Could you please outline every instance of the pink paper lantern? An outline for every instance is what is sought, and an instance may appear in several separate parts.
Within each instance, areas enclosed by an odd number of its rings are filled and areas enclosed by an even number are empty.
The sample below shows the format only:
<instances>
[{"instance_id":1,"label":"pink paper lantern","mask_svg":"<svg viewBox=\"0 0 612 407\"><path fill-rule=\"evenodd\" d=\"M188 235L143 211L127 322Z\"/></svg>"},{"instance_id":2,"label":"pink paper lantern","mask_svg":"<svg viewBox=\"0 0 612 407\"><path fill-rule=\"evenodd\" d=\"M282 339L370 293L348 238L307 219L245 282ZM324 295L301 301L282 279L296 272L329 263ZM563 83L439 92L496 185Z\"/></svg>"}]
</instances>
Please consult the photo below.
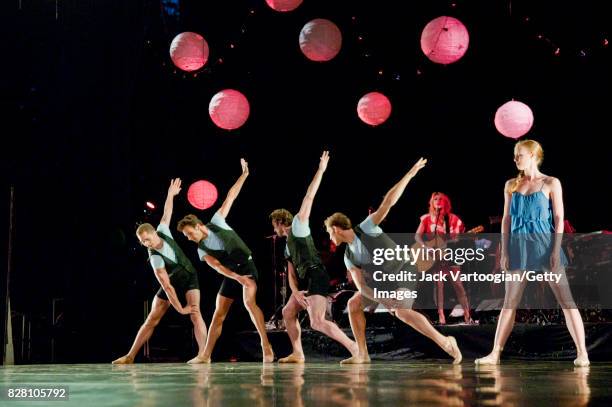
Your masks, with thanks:
<instances>
[{"instance_id":1,"label":"pink paper lantern","mask_svg":"<svg viewBox=\"0 0 612 407\"><path fill-rule=\"evenodd\" d=\"M299 36L299 41L300 49L307 58L313 61L322 62L331 60L338 54L341 48L342 40L342 35L339 28L331 21L324 19L314 19L307 23L302 29Z\"/></svg>"},{"instance_id":2,"label":"pink paper lantern","mask_svg":"<svg viewBox=\"0 0 612 407\"><path fill-rule=\"evenodd\" d=\"M374 126L384 123L390 116L392 108L390 101L384 94L377 92L370 92L365 95L358 101L357 112L360 119L367 124Z\"/></svg>"},{"instance_id":3,"label":"pink paper lantern","mask_svg":"<svg viewBox=\"0 0 612 407\"><path fill-rule=\"evenodd\" d=\"M217 189L215 185L205 180L199 180L190 185L187 194L187 198L190 204L197 209L204 210L210 208L216 201L218 197L218 193Z\"/></svg>"},{"instance_id":4,"label":"pink paper lantern","mask_svg":"<svg viewBox=\"0 0 612 407\"><path fill-rule=\"evenodd\" d=\"M302 4L303 0L266 0L267 5L276 11L283 12L288 12L294 10Z\"/></svg>"},{"instance_id":5,"label":"pink paper lantern","mask_svg":"<svg viewBox=\"0 0 612 407\"><path fill-rule=\"evenodd\" d=\"M503 135L510 138L516 139L526 134L531 128L533 124L534 118L532 111L526 104L518 101L509 101L498 108L495 115L494 122L496 129Z\"/></svg>"},{"instance_id":6,"label":"pink paper lantern","mask_svg":"<svg viewBox=\"0 0 612 407\"><path fill-rule=\"evenodd\" d=\"M441 64L449 64L455 62L461 58L467 50L469 42L469 35L467 30L463 23L455 18L446 16L441 16L429 22L422 31L421 40L420 39L422 52L432 61Z\"/></svg>"},{"instance_id":7,"label":"pink paper lantern","mask_svg":"<svg viewBox=\"0 0 612 407\"><path fill-rule=\"evenodd\" d=\"M177 35L173 40L170 47L170 55L173 62L176 67L184 71L190 72L198 70L206 64L209 56L209 48L205 39L199 34L191 32L184 32Z\"/></svg>"},{"instance_id":8,"label":"pink paper lantern","mask_svg":"<svg viewBox=\"0 0 612 407\"><path fill-rule=\"evenodd\" d=\"M236 129L242 126L248 118L250 113L249 103L246 97L239 91L231 89L225 89L214 95L209 104L209 114L213 122L219 127L228 130Z\"/></svg>"}]
</instances>

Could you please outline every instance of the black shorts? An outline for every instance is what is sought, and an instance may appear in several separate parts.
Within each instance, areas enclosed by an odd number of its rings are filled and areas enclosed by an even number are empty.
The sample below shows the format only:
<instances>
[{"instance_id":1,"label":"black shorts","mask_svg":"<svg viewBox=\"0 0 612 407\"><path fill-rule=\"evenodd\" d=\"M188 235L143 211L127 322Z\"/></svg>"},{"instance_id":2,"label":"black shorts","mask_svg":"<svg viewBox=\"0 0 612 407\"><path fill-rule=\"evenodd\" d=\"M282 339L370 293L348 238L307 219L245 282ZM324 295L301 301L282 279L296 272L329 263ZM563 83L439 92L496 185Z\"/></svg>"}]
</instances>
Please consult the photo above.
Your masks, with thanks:
<instances>
[{"instance_id":1,"label":"black shorts","mask_svg":"<svg viewBox=\"0 0 612 407\"><path fill-rule=\"evenodd\" d=\"M199 289L199 284L198 280L197 273L192 273L185 270L179 270L170 275L170 282L174 289L181 304L186 303L186 292L193 289ZM156 296L164 300L168 301L168 297L162 287L157 291Z\"/></svg>"},{"instance_id":2,"label":"black shorts","mask_svg":"<svg viewBox=\"0 0 612 407\"><path fill-rule=\"evenodd\" d=\"M218 292L218 295L235 300L242 297L243 287L240 283L233 279L224 276L222 283ZM258 273L253 260L250 260L231 270L238 274L243 275L249 275L253 280L257 281Z\"/></svg>"},{"instance_id":3,"label":"black shorts","mask_svg":"<svg viewBox=\"0 0 612 407\"><path fill-rule=\"evenodd\" d=\"M330 280L327 272L323 265L308 268L304 279L298 279L298 288L301 290L306 290L308 295L318 295L327 296L329 290Z\"/></svg>"}]
</instances>

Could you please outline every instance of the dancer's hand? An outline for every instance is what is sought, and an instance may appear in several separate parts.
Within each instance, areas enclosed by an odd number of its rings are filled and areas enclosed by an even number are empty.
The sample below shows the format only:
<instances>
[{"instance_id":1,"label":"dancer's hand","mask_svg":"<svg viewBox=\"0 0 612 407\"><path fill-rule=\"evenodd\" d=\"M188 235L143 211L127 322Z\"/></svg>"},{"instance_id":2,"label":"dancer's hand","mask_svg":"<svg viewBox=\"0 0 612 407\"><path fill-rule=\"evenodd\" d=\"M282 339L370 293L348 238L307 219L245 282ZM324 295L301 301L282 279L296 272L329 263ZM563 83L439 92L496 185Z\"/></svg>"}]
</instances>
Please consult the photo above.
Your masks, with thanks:
<instances>
[{"instance_id":1,"label":"dancer's hand","mask_svg":"<svg viewBox=\"0 0 612 407\"><path fill-rule=\"evenodd\" d=\"M424 159L422 156L413 166L409 171L409 175L412 177L414 177L419 171L419 170L423 168L427 162L427 159Z\"/></svg>"},{"instance_id":2,"label":"dancer's hand","mask_svg":"<svg viewBox=\"0 0 612 407\"><path fill-rule=\"evenodd\" d=\"M188 306L190 305L184 307L180 310L180 314L185 315L187 315L191 314L192 310L192 306Z\"/></svg>"},{"instance_id":3,"label":"dancer's hand","mask_svg":"<svg viewBox=\"0 0 612 407\"><path fill-rule=\"evenodd\" d=\"M323 151L322 155L320 158L319 170L323 171L323 173L326 169L328 164L329 158L329 151Z\"/></svg>"},{"instance_id":4,"label":"dancer's hand","mask_svg":"<svg viewBox=\"0 0 612 407\"><path fill-rule=\"evenodd\" d=\"M181 190L181 179L179 178L174 178L176 179L172 179L168 190L168 196L173 197L179 194Z\"/></svg>"},{"instance_id":5,"label":"dancer's hand","mask_svg":"<svg viewBox=\"0 0 612 407\"><path fill-rule=\"evenodd\" d=\"M550 265L551 271L556 272L558 271L561 264L560 256L559 252L555 250L551 255L550 258Z\"/></svg>"},{"instance_id":6,"label":"dancer's hand","mask_svg":"<svg viewBox=\"0 0 612 407\"><path fill-rule=\"evenodd\" d=\"M299 304L305 308L309 307L308 298L304 295L305 291L294 291L293 294Z\"/></svg>"},{"instance_id":7,"label":"dancer's hand","mask_svg":"<svg viewBox=\"0 0 612 407\"><path fill-rule=\"evenodd\" d=\"M236 280L242 285L247 288L250 288L255 286L256 285L255 281L251 278L250 277L252 276L243 275L245 276L240 275Z\"/></svg>"},{"instance_id":8,"label":"dancer's hand","mask_svg":"<svg viewBox=\"0 0 612 407\"><path fill-rule=\"evenodd\" d=\"M249 175L248 163L247 162L245 159L241 158L240 162L241 162L242 171L242 175L247 176Z\"/></svg>"},{"instance_id":9,"label":"dancer's hand","mask_svg":"<svg viewBox=\"0 0 612 407\"><path fill-rule=\"evenodd\" d=\"M504 272L509 270L509 257L505 254L501 254L500 259L500 265L501 271L503 271Z\"/></svg>"}]
</instances>

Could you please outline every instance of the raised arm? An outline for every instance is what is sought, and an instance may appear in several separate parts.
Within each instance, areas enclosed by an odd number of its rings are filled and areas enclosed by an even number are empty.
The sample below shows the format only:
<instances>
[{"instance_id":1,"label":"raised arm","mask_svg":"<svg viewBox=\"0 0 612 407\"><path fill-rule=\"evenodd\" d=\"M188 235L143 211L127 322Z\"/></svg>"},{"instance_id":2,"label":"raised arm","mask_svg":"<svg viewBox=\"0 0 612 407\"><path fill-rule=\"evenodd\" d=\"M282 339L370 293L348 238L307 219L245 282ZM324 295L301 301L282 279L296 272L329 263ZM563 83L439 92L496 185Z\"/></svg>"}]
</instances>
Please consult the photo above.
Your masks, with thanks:
<instances>
[{"instance_id":1,"label":"raised arm","mask_svg":"<svg viewBox=\"0 0 612 407\"><path fill-rule=\"evenodd\" d=\"M245 181L249 174L248 163L243 159L241 159L242 173L239 177L235 183L230 189L223 203L218 212L223 218L226 218L232 206L234 201L237 197Z\"/></svg>"},{"instance_id":2,"label":"raised arm","mask_svg":"<svg viewBox=\"0 0 612 407\"><path fill-rule=\"evenodd\" d=\"M395 205L403 193L407 185L410 181L427 162L425 158L420 158L408 172L403 176L401 180L397 183L388 191L379 207L371 216L373 223L377 225L380 224L387 215L391 207Z\"/></svg>"},{"instance_id":3,"label":"raised arm","mask_svg":"<svg viewBox=\"0 0 612 407\"><path fill-rule=\"evenodd\" d=\"M309 186L305 196L303 200L299 211L297 215L301 223L302 222L306 222L310 215L313 202L320 185L322 178L323 174L326 170L329 159L329 151L324 151L321 156L319 166L315 175L312 181Z\"/></svg>"},{"instance_id":4,"label":"raised arm","mask_svg":"<svg viewBox=\"0 0 612 407\"><path fill-rule=\"evenodd\" d=\"M162 218L159 222L170 226L170 222L173 210L173 200L176 195L181 191L181 178L174 178L171 182L169 187L167 197L164 206L164 212Z\"/></svg>"}]
</instances>

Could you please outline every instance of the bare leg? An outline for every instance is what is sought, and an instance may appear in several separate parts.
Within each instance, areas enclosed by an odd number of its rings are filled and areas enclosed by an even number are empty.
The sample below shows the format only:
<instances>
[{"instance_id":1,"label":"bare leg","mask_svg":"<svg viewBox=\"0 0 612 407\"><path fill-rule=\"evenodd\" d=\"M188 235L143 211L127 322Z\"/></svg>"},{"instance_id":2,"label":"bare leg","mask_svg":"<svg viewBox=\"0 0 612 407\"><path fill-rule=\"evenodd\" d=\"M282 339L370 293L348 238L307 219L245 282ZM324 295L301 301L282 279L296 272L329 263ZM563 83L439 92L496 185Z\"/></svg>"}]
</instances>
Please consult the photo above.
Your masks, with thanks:
<instances>
[{"instance_id":1,"label":"bare leg","mask_svg":"<svg viewBox=\"0 0 612 407\"><path fill-rule=\"evenodd\" d=\"M516 309L520 302L524 289L526 285L526 281L520 282L514 282L510 281L505 284L506 290L503 309L500 312L495 336L493 349L489 355L475 360L475 364L484 365L492 365L499 364L501 352L513 328L516 314Z\"/></svg>"},{"instance_id":2,"label":"bare leg","mask_svg":"<svg viewBox=\"0 0 612 407\"><path fill-rule=\"evenodd\" d=\"M437 304L439 319L439 323L443 325L446 324L444 310L444 287L443 282L439 281L435 281L436 289Z\"/></svg>"},{"instance_id":3,"label":"bare leg","mask_svg":"<svg viewBox=\"0 0 612 407\"><path fill-rule=\"evenodd\" d=\"M155 295L153 302L152 308L144 323L140 328L137 334L129 353L113 361L112 364L129 364L133 363L136 356L140 349L151 336L156 326L157 326L161 319L168 309L170 305L169 301L160 298Z\"/></svg>"},{"instance_id":4,"label":"bare leg","mask_svg":"<svg viewBox=\"0 0 612 407\"><path fill-rule=\"evenodd\" d=\"M308 303L309 305L307 309L309 315L311 326L314 329L326 335L342 344L350 352L352 356L356 356L359 354L357 344L353 341L334 323L325 319L325 315L327 303L327 299L321 295L310 295L308 298Z\"/></svg>"},{"instance_id":5,"label":"bare leg","mask_svg":"<svg viewBox=\"0 0 612 407\"><path fill-rule=\"evenodd\" d=\"M190 318L194 327L194 332L198 346L198 355L194 358L187 362L189 363L203 363L202 357L207 339L207 329L202 317L200 309L200 289L193 289L186 292L186 297L188 305L191 309Z\"/></svg>"},{"instance_id":6,"label":"bare leg","mask_svg":"<svg viewBox=\"0 0 612 407\"><path fill-rule=\"evenodd\" d=\"M370 363L366 341L365 329L366 325L366 320L363 308L362 295L357 291L348 301L349 318L352 331L358 347L358 355L341 361L341 364L353 364Z\"/></svg>"},{"instance_id":7,"label":"bare leg","mask_svg":"<svg viewBox=\"0 0 612 407\"><path fill-rule=\"evenodd\" d=\"M249 286L243 286L243 302L259 334L260 338L263 356L263 362L274 362L274 353L270 344L265 327L265 323L263 313L256 303L257 284L254 284Z\"/></svg>"},{"instance_id":8,"label":"bare leg","mask_svg":"<svg viewBox=\"0 0 612 407\"><path fill-rule=\"evenodd\" d=\"M222 331L222 326L229 310L234 301L233 299L223 296L218 294L216 298L216 304L208 335L204 349L199 352L197 357L188 362L191 363L210 363L213 350L218 339Z\"/></svg>"},{"instance_id":9,"label":"bare leg","mask_svg":"<svg viewBox=\"0 0 612 407\"><path fill-rule=\"evenodd\" d=\"M457 297L458 302L461 304L464 311L464 319L466 323L470 323L471 321L470 308L469 303L465 289L461 281L459 280L457 281L452 281L453 286Z\"/></svg>"},{"instance_id":10,"label":"bare leg","mask_svg":"<svg viewBox=\"0 0 612 407\"><path fill-rule=\"evenodd\" d=\"M462 361L462 356L455 339L451 336L446 337L436 330L425 316L418 312L410 309L396 309L395 312L396 317L413 328L418 332L431 339L446 352L454 358L453 364L458 364Z\"/></svg>"},{"instance_id":11,"label":"bare leg","mask_svg":"<svg viewBox=\"0 0 612 407\"><path fill-rule=\"evenodd\" d=\"M289 356L282 358L277 361L280 363L304 363L305 360L301 340L301 330L298 319L298 313L304 309L298 302L293 294L292 295L282 311L284 323L292 345L293 351Z\"/></svg>"},{"instance_id":12,"label":"bare leg","mask_svg":"<svg viewBox=\"0 0 612 407\"><path fill-rule=\"evenodd\" d=\"M583 321L579 311L574 301L564 269L562 269L557 273L562 273L562 277L559 283L553 282L549 283L552 290L557 300L562 307L566 322L566 325L575 344L577 351L577 357L574 361L575 366L583 367L590 365L585 340L585 333Z\"/></svg>"}]
</instances>

